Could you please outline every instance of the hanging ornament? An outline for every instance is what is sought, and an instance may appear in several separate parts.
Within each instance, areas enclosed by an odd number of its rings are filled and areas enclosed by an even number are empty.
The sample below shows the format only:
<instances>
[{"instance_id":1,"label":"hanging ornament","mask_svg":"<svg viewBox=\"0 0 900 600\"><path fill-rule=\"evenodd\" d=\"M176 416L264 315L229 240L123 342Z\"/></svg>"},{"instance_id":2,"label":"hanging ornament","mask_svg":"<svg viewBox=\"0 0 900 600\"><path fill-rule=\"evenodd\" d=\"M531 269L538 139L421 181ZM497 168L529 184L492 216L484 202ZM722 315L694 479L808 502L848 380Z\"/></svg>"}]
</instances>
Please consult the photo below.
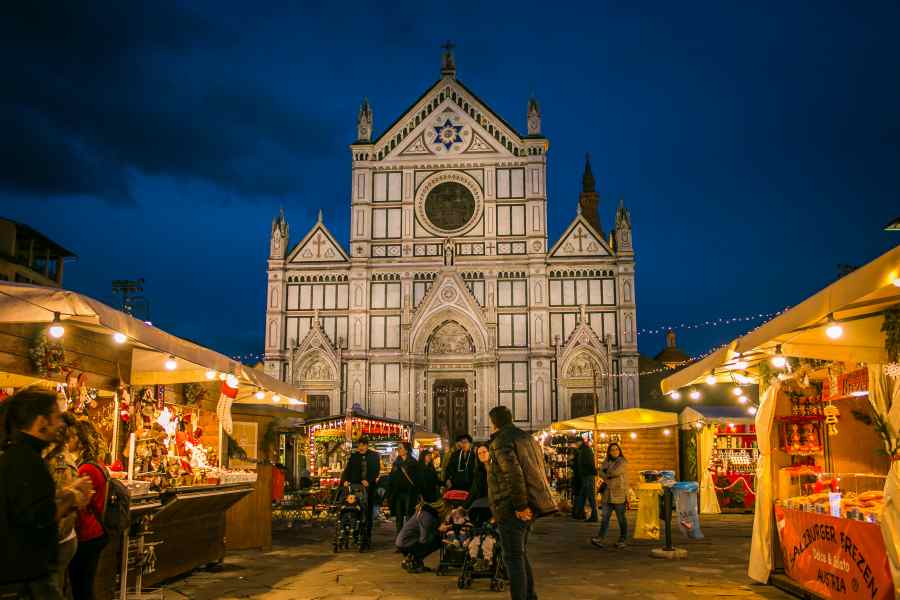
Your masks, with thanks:
<instances>
[{"instance_id":1,"label":"hanging ornament","mask_svg":"<svg viewBox=\"0 0 900 600\"><path fill-rule=\"evenodd\" d=\"M825 422L829 436L834 436L838 434L838 430L837 426L838 422L838 417L840 414L839 409L830 402L823 408L823 413L825 416Z\"/></svg>"}]
</instances>

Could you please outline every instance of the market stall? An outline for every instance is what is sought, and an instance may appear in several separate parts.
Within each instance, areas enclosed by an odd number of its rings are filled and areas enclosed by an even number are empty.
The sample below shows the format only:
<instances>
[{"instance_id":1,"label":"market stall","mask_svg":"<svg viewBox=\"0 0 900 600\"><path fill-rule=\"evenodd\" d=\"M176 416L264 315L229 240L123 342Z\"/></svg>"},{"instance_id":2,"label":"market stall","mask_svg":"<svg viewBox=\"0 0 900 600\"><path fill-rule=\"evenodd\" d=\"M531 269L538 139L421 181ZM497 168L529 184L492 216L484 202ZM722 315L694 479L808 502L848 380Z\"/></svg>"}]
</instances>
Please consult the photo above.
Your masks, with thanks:
<instances>
[{"instance_id":1,"label":"market stall","mask_svg":"<svg viewBox=\"0 0 900 600\"><path fill-rule=\"evenodd\" d=\"M754 415L760 454L757 467L755 520L748 575L758 581L771 583L798 593L825 598L895 599L900 588L900 447L900 293L900 247L897 247L703 360L662 381L663 393L689 391L710 375L723 382L737 376L759 381L762 392L760 405L747 410Z\"/></svg>"},{"instance_id":2,"label":"market stall","mask_svg":"<svg viewBox=\"0 0 900 600\"><path fill-rule=\"evenodd\" d=\"M691 459L696 461L698 478L701 482L701 512L706 514L724 512L752 512L755 505L755 474L759 455L754 418L747 413L745 406L738 404L734 406L706 406L701 404L684 408L678 417L683 440L693 440L685 450L692 453Z\"/></svg>"},{"instance_id":3,"label":"market stall","mask_svg":"<svg viewBox=\"0 0 900 600\"><path fill-rule=\"evenodd\" d=\"M212 351L162 331L92 299L69 291L0 281L0 398L31 384L57 390L66 409L80 419L90 420L107 444L105 460L114 476L123 479L131 494L132 528L123 538L114 537L103 553L97 581L98 598L125 595L125 585L135 579L137 563L145 562L142 585L151 585L200 565L222 561L225 549L225 510L251 492L257 475L253 470L229 468L229 442L232 430L232 404L273 400L278 393L292 400L294 389Z\"/></svg>"},{"instance_id":4,"label":"market stall","mask_svg":"<svg viewBox=\"0 0 900 600\"><path fill-rule=\"evenodd\" d=\"M408 442L412 441L414 425L409 422L373 416L363 411L358 405L354 405L346 414L307 421L309 443L307 459L311 476L322 487L331 487L338 484L341 474L354 442L362 437L369 438L370 448L380 454L382 474L390 472L397 445L401 442Z\"/></svg>"}]
</instances>

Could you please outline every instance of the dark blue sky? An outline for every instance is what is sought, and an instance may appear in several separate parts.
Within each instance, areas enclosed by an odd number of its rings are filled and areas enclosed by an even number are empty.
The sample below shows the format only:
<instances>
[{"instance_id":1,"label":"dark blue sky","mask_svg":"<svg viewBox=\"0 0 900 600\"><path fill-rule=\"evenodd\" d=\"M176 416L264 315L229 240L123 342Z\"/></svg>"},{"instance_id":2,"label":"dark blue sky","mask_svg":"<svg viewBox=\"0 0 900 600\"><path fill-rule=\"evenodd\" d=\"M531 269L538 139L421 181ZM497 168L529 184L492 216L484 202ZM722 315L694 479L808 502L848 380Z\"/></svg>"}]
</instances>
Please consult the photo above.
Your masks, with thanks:
<instances>
[{"instance_id":1,"label":"dark blue sky","mask_svg":"<svg viewBox=\"0 0 900 600\"><path fill-rule=\"evenodd\" d=\"M552 242L574 216L584 152L590 152L602 199L601 217L608 228L620 195L632 212L637 260L638 326L774 311L801 300L835 278L838 263L862 264L900 242L881 227L900 214L900 14L897 2L685 3L593 3L581 5L553 3L329 3L328 8L254 2L233 7L193 1L185 4L91 3L29 3L0 9L0 64L6 77L0 104L0 215L28 223L79 254L79 260L67 266L66 286L112 303L112 279L144 277L155 324L230 354L262 351L265 263L271 218L284 205L295 241L311 226L320 207L331 230L346 243L349 217L349 144L355 137L355 114L364 95L373 103L376 132L387 126L439 76L440 43L449 38L457 44L458 77L509 122L523 131L527 98L533 93L541 103L545 134L551 139L549 220ZM694 354L739 334L746 325L684 332L680 344ZM652 354L664 343L661 335L641 338L641 350Z\"/></svg>"}]
</instances>

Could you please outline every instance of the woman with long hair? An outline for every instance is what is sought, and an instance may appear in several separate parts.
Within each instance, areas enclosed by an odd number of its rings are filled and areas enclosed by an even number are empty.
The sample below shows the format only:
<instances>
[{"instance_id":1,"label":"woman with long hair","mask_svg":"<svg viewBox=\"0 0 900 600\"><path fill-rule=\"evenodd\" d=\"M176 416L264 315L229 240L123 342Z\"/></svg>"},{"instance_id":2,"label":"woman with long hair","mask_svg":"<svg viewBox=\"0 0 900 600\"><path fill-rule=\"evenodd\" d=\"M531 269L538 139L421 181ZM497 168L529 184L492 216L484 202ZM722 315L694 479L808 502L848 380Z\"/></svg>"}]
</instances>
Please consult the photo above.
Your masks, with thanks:
<instances>
[{"instance_id":1,"label":"woman with long hair","mask_svg":"<svg viewBox=\"0 0 900 600\"><path fill-rule=\"evenodd\" d=\"M463 506L469 511L469 515L474 524L480 524L490 520L491 516L488 500L487 477L487 466L490 460L489 448L484 442L476 445L475 452L477 460L473 476L473 481L469 491L469 497Z\"/></svg>"},{"instance_id":2,"label":"woman with long hair","mask_svg":"<svg viewBox=\"0 0 900 600\"><path fill-rule=\"evenodd\" d=\"M389 476L390 502L391 513L395 518L397 533L399 534L406 520L414 514L418 496L416 482L418 465L412 455L412 446L407 442L401 442L398 448L398 455L393 465L392 470Z\"/></svg>"},{"instance_id":3,"label":"woman with long hair","mask_svg":"<svg viewBox=\"0 0 900 600\"><path fill-rule=\"evenodd\" d=\"M619 537L616 544L616 548L624 548L627 537L628 529L626 513L626 506L628 489L627 470L627 462L618 443L613 442L608 446L606 458L601 465L599 474L604 482L601 486L602 494L601 502L602 510L601 525L598 535L590 539L593 545L600 548L604 547L604 540L609 527L612 512L615 512L619 531Z\"/></svg>"},{"instance_id":4,"label":"woman with long hair","mask_svg":"<svg viewBox=\"0 0 900 600\"><path fill-rule=\"evenodd\" d=\"M72 428L75 435L70 438L69 451L75 458L78 465L78 475L90 478L94 492L85 508L79 510L76 525L78 548L69 566L69 575L74 600L94 600L94 581L101 553L108 541L102 522L102 516L106 505L108 472L100 462L103 445L103 439L91 423L85 420L78 420Z\"/></svg>"},{"instance_id":5,"label":"woman with long hair","mask_svg":"<svg viewBox=\"0 0 900 600\"><path fill-rule=\"evenodd\" d=\"M68 487L78 480L78 470L76 465L72 463L70 456L67 450L70 442L70 438L74 436L74 426L77 420L69 413L63 413L61 417L64 424L60 431L59 436L45 451L44 460L56 485L57 504L59 504ZM68 596L66 583L69 565L77 550L77 538L75 527L78 512L74 509L57 520L59 544L56 561L53 567L54 575L57 579L59 588L64 597Z\"/></svg>"},{"instance_id":6,"label":"woman with long hair","mask_svg":"<svg viewBox=\"0 0 900 600\"><path fill-rule=\"evenodd\" d=\"M440 484L439 475L434 467L433 454L427 451L422 451L419 458L417 488L422 497L425 502L434 502L440 498Z\"/></svg>"}]
</instances>

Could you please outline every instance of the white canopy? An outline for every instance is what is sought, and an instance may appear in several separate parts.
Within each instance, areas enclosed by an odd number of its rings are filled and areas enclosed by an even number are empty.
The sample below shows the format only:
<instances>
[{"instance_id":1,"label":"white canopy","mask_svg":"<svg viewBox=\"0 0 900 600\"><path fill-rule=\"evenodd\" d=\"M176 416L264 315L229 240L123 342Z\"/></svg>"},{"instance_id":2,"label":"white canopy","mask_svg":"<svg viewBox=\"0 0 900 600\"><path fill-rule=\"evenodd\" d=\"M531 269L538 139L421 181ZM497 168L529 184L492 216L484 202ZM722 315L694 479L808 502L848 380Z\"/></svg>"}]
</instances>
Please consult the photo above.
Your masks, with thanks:
<instances>
[{"instance_id":1,"label":"white canopy","mask_svg":"<svg viewBox=\"0 0 900 600\"><path fill-rule=\"evenodd\" d=\"M64 325L70 324L111 335L116 332L124 334L133 348L131 380L132 384L147 384L184 383L205 381L207 371L232 374L242 383L237 402L269 404L271 400L257 401L253 395L258 388L286 398L300 399L303 392L288 384L212 350L173 335L84 295L67 290L18 283L0 282L0 323L51 323L57 316ZM168 356L175 357L177 365L172 371L163 366Z\"/></svg>"}]
</instances>

